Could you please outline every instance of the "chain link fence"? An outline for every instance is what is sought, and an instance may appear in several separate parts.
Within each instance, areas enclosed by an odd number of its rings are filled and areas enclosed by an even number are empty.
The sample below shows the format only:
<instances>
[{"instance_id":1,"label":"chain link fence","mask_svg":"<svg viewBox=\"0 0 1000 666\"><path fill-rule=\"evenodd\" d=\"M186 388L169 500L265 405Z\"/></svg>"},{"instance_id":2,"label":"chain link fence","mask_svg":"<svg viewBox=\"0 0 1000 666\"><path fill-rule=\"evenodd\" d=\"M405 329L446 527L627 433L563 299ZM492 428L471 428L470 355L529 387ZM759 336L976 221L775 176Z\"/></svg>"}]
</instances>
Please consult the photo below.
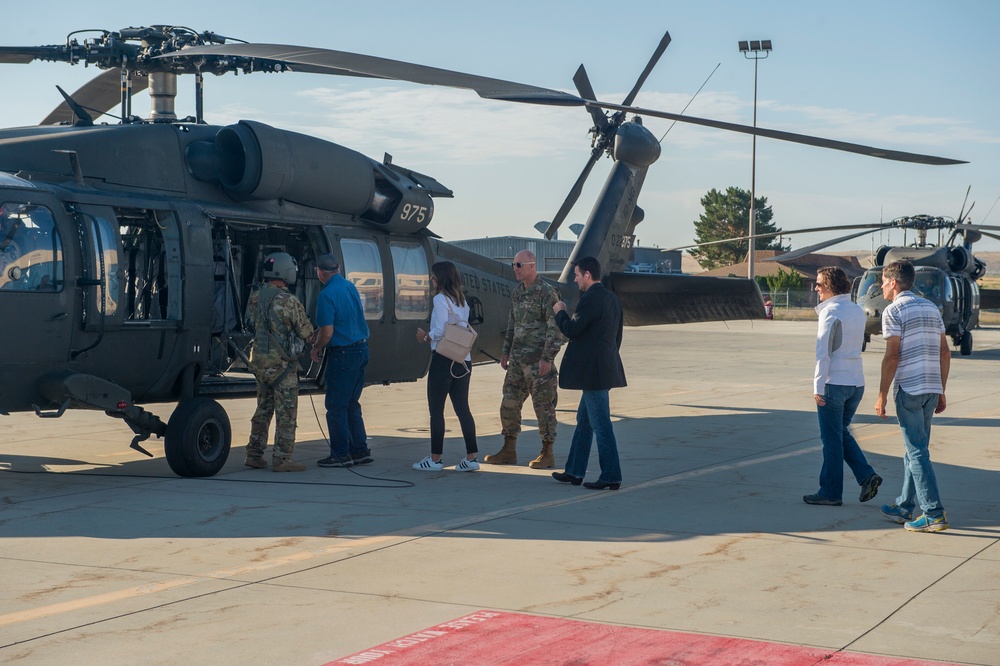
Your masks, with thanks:
<instances>
[{"instance_id":1,"label":"chain link fence","mask_svg":"<svg viewBox=\"0 0 1000 666\"><path fill-rule=\"evenodd\" d=\"M818 295L814 290L802 289L790 289L782 291L763 291L762 293L765 299L770 298L776 310L782 309L785 310L799 308L812 308L819 304Z\"/></svg>"}]
</instances>

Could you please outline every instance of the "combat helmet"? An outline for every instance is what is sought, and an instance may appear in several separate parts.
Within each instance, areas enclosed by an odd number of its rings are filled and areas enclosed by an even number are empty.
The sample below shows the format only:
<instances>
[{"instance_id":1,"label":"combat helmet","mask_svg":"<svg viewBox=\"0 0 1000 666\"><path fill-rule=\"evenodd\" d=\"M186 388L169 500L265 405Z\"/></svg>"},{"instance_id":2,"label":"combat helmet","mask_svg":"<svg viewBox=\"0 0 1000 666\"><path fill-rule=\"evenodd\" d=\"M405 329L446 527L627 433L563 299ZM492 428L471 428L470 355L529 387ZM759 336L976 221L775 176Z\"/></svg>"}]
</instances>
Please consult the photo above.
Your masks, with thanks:
<instances>
[{"instance_id":1,"label":"combat helmet","mask_svg":"<svg viewBox=\"0 0 1000 666\"><path fill-rule=\"evenodd\" d=\"M271 280L280 279L290 286L295 284L297 277L297 263L293 257L287 253L283 252L276 252L266 256L263 263L262 275L265 280Z\"/></svg>"}]
</instances>

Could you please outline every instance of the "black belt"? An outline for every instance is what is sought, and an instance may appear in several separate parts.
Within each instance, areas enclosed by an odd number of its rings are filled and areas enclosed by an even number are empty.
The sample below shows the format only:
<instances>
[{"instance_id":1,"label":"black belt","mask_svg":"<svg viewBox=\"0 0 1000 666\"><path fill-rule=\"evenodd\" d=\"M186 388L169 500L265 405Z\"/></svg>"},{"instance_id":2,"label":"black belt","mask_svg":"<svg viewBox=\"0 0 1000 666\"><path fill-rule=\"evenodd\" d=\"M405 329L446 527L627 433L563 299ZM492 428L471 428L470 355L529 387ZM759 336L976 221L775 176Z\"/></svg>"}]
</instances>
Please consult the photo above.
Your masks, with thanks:
<instances>
[{"instance_id":1,"label":"black belt","mask_svg":"<svg viewBox=\"0 0 1000 666\"><path fill-rule=\"evenodd\" d=\"M367 339L363 339L348 345L336 346L331 346L330 348L335 350L342 349L348 349L359 346L367 344Z\"/></svg>"}]
</instances>

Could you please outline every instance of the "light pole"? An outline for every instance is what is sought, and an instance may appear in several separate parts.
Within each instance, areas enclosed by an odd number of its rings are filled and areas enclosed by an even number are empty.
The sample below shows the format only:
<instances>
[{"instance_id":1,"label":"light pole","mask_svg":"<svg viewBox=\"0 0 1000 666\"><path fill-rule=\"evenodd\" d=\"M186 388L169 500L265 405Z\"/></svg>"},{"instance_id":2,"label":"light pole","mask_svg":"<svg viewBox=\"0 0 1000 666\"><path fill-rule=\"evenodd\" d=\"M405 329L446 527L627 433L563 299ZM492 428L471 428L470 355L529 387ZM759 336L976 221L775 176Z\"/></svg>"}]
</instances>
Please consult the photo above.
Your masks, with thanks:
<instances>
[{"instance_id":1,"label":"light pole","mask_svg":"<svg viewBox=\"0 0 1000 666\"><path fill-rule=\"evenodd\" d=\"M757 110L757 61L767 58L772 49L772 44L771 40L738 41L739 50L745 58L754 60L754 103L753 126L756 130ZM752 142L752 166L749 220L748 267L748 279L754 279L755 229L755 166L756 144L756 134L754 132Z\"/></svg>"}]
</instances>

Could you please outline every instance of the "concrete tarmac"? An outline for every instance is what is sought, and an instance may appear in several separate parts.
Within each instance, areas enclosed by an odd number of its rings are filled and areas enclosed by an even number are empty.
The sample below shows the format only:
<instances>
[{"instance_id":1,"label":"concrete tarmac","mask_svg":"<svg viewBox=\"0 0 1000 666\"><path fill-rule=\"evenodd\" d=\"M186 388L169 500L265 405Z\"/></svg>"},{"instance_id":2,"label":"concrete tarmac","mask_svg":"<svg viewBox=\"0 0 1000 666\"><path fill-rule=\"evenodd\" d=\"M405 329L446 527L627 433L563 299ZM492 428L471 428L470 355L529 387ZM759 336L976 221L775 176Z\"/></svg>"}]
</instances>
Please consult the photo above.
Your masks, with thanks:
<instances>
[{"instance_id":1,"label":"concrete tarmac","mask_svg":"<svg viewBox=\"0 0 1000 666\"><path fill-rule=\"evenodd\" d=\"M876 338L864 355L868 389L853 431L885 483L875 500L861 505L853 478L845 468L845 501L842 507L808 506L800 498L815 491L822 458L811 382L814 359L815 322L737 322L626 329L623 356L630 386L611 393L624 477L620 491L594 491L555 482L548 471L526 467L541 447L528 401L516 468L486 466L479 473L419 472L409 467L429 452L425 382L367 388L362 399L375 463L353 471L314 466L328 452L313 409L322 410L322 398L301 397L296 458L310 465L305 473L279 474L242 466L253 400L226 401L235 445L223 473L209 480L173 477L155 440L146 444L157 456L150 460L127 448L132 435L121 422L95 413L74 413L49 421L24 413L0 418L0 662L11 664L322 664L482 609L759 640L868 654L972 664L1000 664L1000 329L976 330L972 357L953 356L947 412L935 417L931 451L951 529L937 534L913 534L879 516L879 504L892 502L901 488L902 442L895 418L879 420L873 410L884 344ZM476 367L471 402L478 426L480 457L499 449L500 366ZM557 470L568 452L579 392L560 393ZM444 459L453 466L465 451L450 407ZM597 478L596 446L588 478Z\"/></svg>"}]
</instances>

